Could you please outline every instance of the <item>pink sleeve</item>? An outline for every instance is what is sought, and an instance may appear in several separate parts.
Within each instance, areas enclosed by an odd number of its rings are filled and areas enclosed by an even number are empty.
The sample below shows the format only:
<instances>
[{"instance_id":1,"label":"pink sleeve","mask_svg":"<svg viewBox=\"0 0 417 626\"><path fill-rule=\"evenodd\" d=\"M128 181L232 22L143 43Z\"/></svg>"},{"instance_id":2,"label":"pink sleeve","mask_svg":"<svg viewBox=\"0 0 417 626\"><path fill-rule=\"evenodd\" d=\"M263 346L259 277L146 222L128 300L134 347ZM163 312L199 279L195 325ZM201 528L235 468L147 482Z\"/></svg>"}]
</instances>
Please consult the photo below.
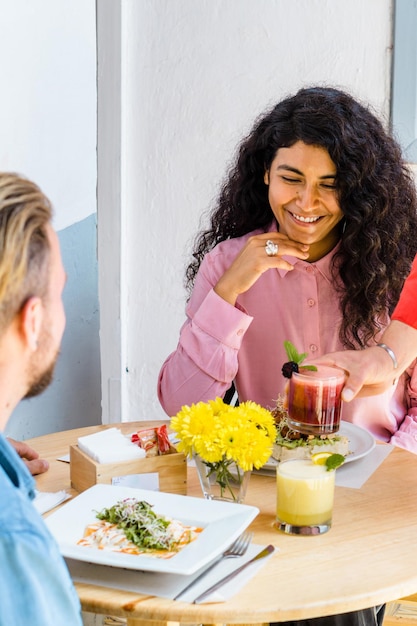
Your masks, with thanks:
<instances>
[{"instance_id":1,"label":"pink sleeve","mask_svg":"<svg viewBox=\"0 0 417 626\"><path fill-rule=\"evenodd\" d=\"M402 322L417 329L417 257L416 255L412 265L411 271L405 282L397 305L391 318Z\"/></svg>"},{"instance_id":2,"label":"pink sleeve","mask_svg":"<svg viewBox=\"0 0 417 626\"><path fill-rule=\"evenodd\" d=\"M406 413L404 419L400 424L397 431L391 437L390 443L398 446L416 454L417 452L417 366L416 368L417 361L414 362L403 375L404 379L404 395L403 399L406 406Z\"/></svg>"},{"instance_id":3,"label":"pink sleeve","mask_svg":"<svg viewBox=\"0 0 417 626\"><path fill-rule=\"evenodd\" d=\"M213 399L218 396L223 397L235 377L238 367L238 352L245 333L253 319L239 308L231 305L218 296L211 287L205 294L204 285L209 286L203 273L197 280L192 297L187 307L187 320L181 329L179 342L176 350L167 358L160 372L158 382L158 395L161 405L169 416L175 415L183 405Z\"/></svg>"}]
</instances>

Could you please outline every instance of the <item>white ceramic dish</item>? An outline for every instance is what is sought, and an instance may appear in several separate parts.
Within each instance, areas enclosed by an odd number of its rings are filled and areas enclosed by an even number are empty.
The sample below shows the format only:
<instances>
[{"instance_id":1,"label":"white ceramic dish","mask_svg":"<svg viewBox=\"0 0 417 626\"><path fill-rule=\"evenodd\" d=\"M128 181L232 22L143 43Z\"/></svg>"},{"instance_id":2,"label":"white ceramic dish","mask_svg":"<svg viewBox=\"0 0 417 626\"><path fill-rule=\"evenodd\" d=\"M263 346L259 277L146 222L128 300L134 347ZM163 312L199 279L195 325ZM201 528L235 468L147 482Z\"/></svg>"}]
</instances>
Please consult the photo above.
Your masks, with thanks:
<instances>
[{"instance_id":1,"label":"white ceramic dish","mask_svg":"<svg viewBox=\"0 0 417 626\"><path fill-rule=\"evenodd\" d=\"M339 434L342 436L346 436L349 440L349 446L350 454L346 457L345 464L359 459L367 455L376 445L375 440L369 432L351 423L342 420L340 425ZM268 473L275 472L277 465L280 463L271 457L268 461L259 471L259 473Z\"/></svg>"},{"instance_id":2,"label":"white ceramic dish","mask_svg":"<svg viewBox=\"0 0 417 626\"><path fill-rule=\"evenodd\" d=\"M45 520L56 540L64 557L92 563L130 569L190 575L211 561L228 547L247 527L259 512L258 508L249 505L228 503L134 488L98 484L88 489L63 506ZM199 537L171 558L166 560L151 556L125 554L78 546L77 542L83 537L85 527L96 520L95 512L111 506L120 500L129 497L144 500L153 505L156 513L205 528Z\"/></svg>"}]
</instances>

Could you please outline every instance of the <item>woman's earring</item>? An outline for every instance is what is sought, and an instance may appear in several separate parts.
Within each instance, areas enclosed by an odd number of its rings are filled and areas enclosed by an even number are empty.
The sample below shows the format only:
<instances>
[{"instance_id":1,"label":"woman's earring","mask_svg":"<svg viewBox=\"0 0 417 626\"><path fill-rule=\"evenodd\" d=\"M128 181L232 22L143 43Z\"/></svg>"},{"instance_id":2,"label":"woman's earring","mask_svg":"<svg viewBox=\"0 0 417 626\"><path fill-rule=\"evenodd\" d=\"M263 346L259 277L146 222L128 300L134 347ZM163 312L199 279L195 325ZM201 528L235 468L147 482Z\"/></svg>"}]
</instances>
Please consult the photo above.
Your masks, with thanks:
<instances>
[{"instance_id":1,"label":"woman's earring","mask_svg":"<svg viewBox=\"0 0 417 626\"><path fill-rule=\"evenodd\" d=\"M345 218L343 223L342 230L342 234L344 234L345 233L347 220Z\"/></svg>"}]
</instances>

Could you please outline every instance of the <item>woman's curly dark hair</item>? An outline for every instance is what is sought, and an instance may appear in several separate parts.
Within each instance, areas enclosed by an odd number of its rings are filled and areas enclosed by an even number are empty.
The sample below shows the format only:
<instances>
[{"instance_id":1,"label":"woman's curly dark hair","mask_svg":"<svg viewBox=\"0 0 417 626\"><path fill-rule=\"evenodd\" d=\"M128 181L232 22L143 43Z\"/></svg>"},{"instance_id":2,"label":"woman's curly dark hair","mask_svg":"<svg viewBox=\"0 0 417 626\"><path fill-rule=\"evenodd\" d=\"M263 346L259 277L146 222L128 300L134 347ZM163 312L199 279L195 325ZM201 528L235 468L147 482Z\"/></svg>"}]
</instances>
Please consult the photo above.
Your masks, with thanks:
<instances>
[{"instance_id":1,"label":"woman's curly dark hair","mask_svg":"<svg viewBox=\"0 0 417 626\"><path fill-rule=\"evenodd\" d=\"M264 182L265 171L269 169L278 149L291 146L298 141L325 148L328 152L337 169L336 183L339 201L344 216L340 247L334 261L333 271L342 279L341 304L343 322L340 332L341 341L347 348L364 347L380 328L380 320L394 308L417 249L417 201L414 181L403 160L399 145L384 129L382 124L370 109L338 89L323 87L302 88L293 96L285 99L256 121L251 133L240 144L236 159L221 189L217 204L210 216L210 227L197 236L192 260L186 271L186 283L188 290L192 288L198 269L205 254L221 241L243 235L260 228L268 228L274 217L268 201L268 189Z\"/></svg>"}]
</instances>

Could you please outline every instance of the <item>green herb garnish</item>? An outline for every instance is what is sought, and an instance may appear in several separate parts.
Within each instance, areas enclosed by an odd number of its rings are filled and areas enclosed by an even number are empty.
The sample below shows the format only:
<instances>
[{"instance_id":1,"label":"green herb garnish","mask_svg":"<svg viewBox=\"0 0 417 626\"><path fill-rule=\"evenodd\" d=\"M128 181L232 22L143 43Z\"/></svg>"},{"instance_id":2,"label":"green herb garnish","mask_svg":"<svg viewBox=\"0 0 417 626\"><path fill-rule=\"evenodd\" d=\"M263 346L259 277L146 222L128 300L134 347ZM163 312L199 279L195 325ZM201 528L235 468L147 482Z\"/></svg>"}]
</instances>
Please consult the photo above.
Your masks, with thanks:
<instances>
[{"instance_id":1,"label":"green herb garnish","mask_svg":"<svg viewBox=\"0 0 417 626\"><path fill-rule=\"evenodd\" d=\"M328 472L329 471L334 470L341 466L345 461L345 456L342 455L337 453L333 453L335 454L332 454L326 459L325 464Z\"/></svg>"},{"instance_id":2,"label":"green herb garnish","mask_svg":"<svg viewBox=\"0 0 417 626\"><path fill-rule=\"evenodd\" d=\"M299 354L297 350L293 344L289 341L284 341L284 345L289 362L299 365L304 361L308 354L304 353ZM303 365L302 368L306 370L317 371L317 367L313 365Z\"/></svg>"}]
</instances>

